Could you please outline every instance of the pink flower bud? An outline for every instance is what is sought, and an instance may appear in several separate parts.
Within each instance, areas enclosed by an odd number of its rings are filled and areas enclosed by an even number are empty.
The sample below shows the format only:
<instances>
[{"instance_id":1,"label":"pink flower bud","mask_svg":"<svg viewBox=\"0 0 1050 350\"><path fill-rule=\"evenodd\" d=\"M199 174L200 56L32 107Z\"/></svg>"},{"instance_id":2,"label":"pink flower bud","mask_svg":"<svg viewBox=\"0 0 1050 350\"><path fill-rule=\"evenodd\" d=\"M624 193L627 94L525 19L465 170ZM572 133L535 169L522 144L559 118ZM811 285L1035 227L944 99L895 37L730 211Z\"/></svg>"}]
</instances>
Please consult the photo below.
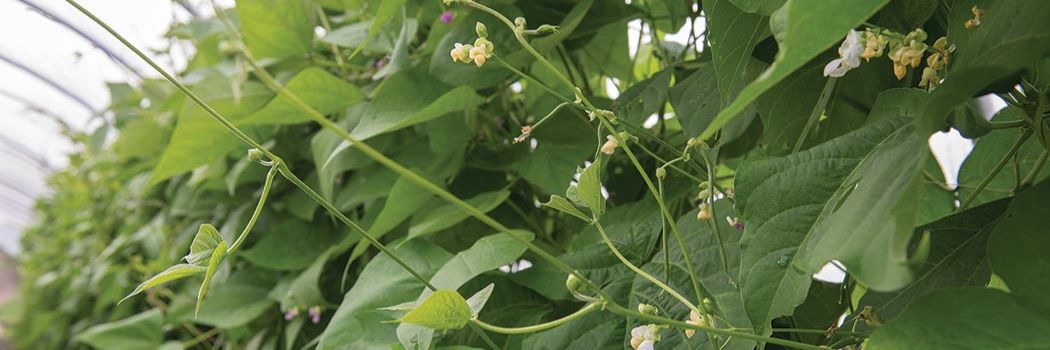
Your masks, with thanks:
<instances>
[{"instance_id":1,"label":"pink flower bud","mask_svg":"<svg viewBox=\"0 0 1050 350\"><path fill-rule=\"evenodd\" d=\"M440 15L440 19L443 23L447 24L451 23L454 18L453 13L452 11L445 11Z\"/></svg>"},{"instance_id":2,"label":"pink flower bud","mask_svg":"<svg viewBox=\"0 0 1050 350\"><path fill-rule=\"evenodd\" d=\"M292 307L294 308L288 309L284 315L284 320L289 321L299 316L299 309L296 307Z\"/></svg>"},{"instance_id":3,"label":"pink flower bud","mask_svg":"<svg viewBox=\"0 0 1050 350\"><path fill-rule=\"evenodd\" d=\"M320 306L314 306L308 309L308 313L313 324L317 324L320 323L321 311Z\"/></svg>"}]
</instances>

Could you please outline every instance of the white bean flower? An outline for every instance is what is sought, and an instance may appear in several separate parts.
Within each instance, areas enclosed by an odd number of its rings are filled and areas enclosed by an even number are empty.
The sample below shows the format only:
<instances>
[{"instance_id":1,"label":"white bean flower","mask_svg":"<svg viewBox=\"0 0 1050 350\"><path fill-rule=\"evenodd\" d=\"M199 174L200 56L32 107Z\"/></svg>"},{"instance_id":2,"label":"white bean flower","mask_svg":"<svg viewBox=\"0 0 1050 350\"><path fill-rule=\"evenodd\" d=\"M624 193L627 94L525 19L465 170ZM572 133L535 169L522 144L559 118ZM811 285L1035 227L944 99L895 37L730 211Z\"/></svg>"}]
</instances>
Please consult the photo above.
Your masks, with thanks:
<instances>
[{"instance_id":1,"label":"white bean flower","mask_svg":"<svg viewBox=\"0 0 1050 350\"><path fill-rule=\"evenodd\" d=\"M658 327L653 324L648 324L633 328L631 331L631 338L630 342L633 349L638 350L653 350L656 342L659 341Z\"/></svg>"},{"instance_id":2,"label":"white bean flower","mask_svg":"<svg viewBox=\"0 0 1050 350\"><path fill-rule=\"evenodd\" d=\"M838 50L840 57L832 60L825 67L824 72L824 76L837 77L842 77L848 71L859 66L861 55L865 49L865 44L860 32L854 30L850 30Z\"/></svg>"}]
</instances>

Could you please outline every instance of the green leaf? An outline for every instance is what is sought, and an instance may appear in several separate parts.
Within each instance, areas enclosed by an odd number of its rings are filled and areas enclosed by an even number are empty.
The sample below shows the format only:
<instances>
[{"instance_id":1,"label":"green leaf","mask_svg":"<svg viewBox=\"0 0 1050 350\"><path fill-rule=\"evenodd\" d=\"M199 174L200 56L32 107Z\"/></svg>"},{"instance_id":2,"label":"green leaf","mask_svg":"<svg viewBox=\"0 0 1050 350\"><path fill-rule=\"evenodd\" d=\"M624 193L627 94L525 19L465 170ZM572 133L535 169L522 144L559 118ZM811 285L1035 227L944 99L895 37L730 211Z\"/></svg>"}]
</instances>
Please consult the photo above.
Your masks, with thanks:
<instances>
[{"instance_id":1,"label":"green leaf","mask_svg":"<svg viewBox=\"0 0 1050 350\"><path fill-rule=\"evenodd\" d=\"M911 303L923 296L942 289L971 286L984 286L989 281L990 271L987 261L988 257L987 249L989 236L1006 209L1010 200L1001 200L960 212L924 226L916 228L915 232L929 232L931 239L931 246L928 258L917 267L915 281L902 289L887 293L868 291L860 301L861 306L873 306L878 317L884 321L892 320Z\"/></svg>"},{"instance_id":2,"label":"green leaf","mask_svg":"<svg viewBox=\"0 0 1050 350\"><path fill-rule=\"evenodd\" d=\"M211 224L205 223L200 225L198 231L191 244L189 254L184 257L187 263L203 267L207 267L213 255L213 251L221 244L226 244L217 229Z\"/></svg>"},{"instance_id":3,"label":"green leaf","mask_svg":"<svg viewBox=\"0 0 1050 350\"><path fill-rule=\"evenodd\" d=\"M491 283L481 290L477 292L466 300L467 303L470 308L472 313L472 317L476 318L483 309L485 305L491 296L495 285Z\"/></svg>"},{"instance_id":4,"label":"green leaf","mask_svg":"<svg viewBox=\"0 0 1050 350\"><path fill-rule=\"evenodd\" d=\"M991 172L996 165L1020 136L1021 129L1015 129L996 130L978 139L973 150L964 161L959 171L958 180L959 201L973 200L971 205L977 205L1013 195L1014 190L1017 185L1017 179L1026 177L1033 169L1040 155L1045 150L1036 142L1030 140L1021 146L1017 153L1017 168L1012 159L995 175L984 189L973 198L975 189ZM1014 121L1019 119L1016 113L1010 108L1003 108L992 120L996 122ZM1044 167L1034 179L1036 183L1050 176L1050 167Z\"/></svg>"},{"instance_id":5,"label":"green leaf","mask_svg":"<svg viewBox=\"0 0 1050 350\"><path fill-rule=\"evenodd\" d=\"M719 107L727 106L746 85L749 81L748 77L752 77L758 74L748 74L749 68L753 61L751 54L758 42L769 35L768 18L761 15L746 13L755 11L745 10L748 6L741 6L740 2L758 3L760 1L748 0L719 0L704 2L704 11L707 15L708 40L710 44L714 73L717 78L720 101ZM776 8L782 4L783 0L765 0L764 3L777 3Z\"/></svg>"},{"instance_id":6,"label":"green leaf","mask_svg":"<svg viewBox=\"0 0 1050 350\"><path fill-rule=\"evenodd\" d=\"M603 172L602 167L602 158L597 158L594 162L581 172L579 177L578 190L579 195L584 204L590 209L594 217L599 217L605 212L605 199L602 193L601 177Z\"/></svg>"},{"instance_id":7,"label":"green leaf","mask_svg":"<svg viewBox=\"0 0 1050 350\"><path fill-rule=\"evenodd\" d=\"M128 160L134 158L147 158L161 151L164 145L164 141L170 133L170 129L164 125L160 123L154 118L144 115L130 121L120 129L119 137L113 146L118 158L122 160Z\"/></svg>"},{"instance_id":8,"label":"green leaf","mask_svg":"<svg viewBox=\"0 0 1050 350\"><path fill-rule=\"evenodd\" d=\"M414 324L437 330L458 329L464 327L468 323L472 316L471 310L462 296L454 290L439 289L425 299L414 309L399 320L402 322Z\"/></svg>"},{"instance_id":9,"label":"green leaf","mask_svg":"<svg viewBox=\"0 0 1050 350\"><path fill-rule=\"evenodd\" d=\"M772 155L786 155L792 152L821 93L821 89L815 88L823 85L825 81L822 75L822 67L808 67L797 70L787 78L764 93L756 101L757 109L763 124L763 133L762 138L767 145L767 151Z\"/></svg>"},{"instance_id":10,"label":"green leaf","mask_svg":"<svg viewBox=\"0 0 1050 350\"><path fill-rule=\"evenodd\" d=\"M194 169L217 159L238 147L239 141L220 124L194 102L186 100L179 111L175 128L167 145L152 173L149 182L151 186L171 177ZM209 74L191 89L221 115L231 121L235 122L259 108L272 97L272 93L259 83L247 82L238 88L232 88L234 84L231 79L218 74Z\"/></svg>"},{"instance_id":11,"label":"green leaf","mask_svg":"<svg viewBox=\"0 0 1050 350\"><path fill-rule=\"evenodd\" d=\"M414 219L408 233L407 240L412 239L448 228L470 217L470 214L451 204L445 204L432 210L421 217L418 220ZM482 193L466 200L467 204L472 206L483 212L491 211L507 200L510 194L508 190L499 190L490 192Z\"/></svg>"},{"instance_id":12,"label":"green leaf","mask_svg":"<svg viewBox=\"0 0 1050 350\"><path fill-rule=\"evenodd\" d=\"M515 261L526 250L526 246L517 239L506 234L495 234L481 238L469 248L456 254L453 258L444 264L429 281L438 291L445 290L454 291L467 282L479 275ZM406 349L429 349L433 335L433 329L443 329L413 322L397 326L398 339ZM416 301L421 307L432 295L429 290L424 290ZM534 238L533 233L526 231L513 231L513 234L530 241ZM470 317L476 316L481 307L477 309L469 308ZM483 305L484 301L475 300L475 303L479 302ZM463 298L456 292L455 297Z\"/></svg>"},{"instance_id":13,"label":"green leaf","mask_svg":"<svg viewBox=\"0 0 1050 350\"><path fill-rule=\"evenodd\" d=\"M381 134L435 119L449 113L473 108L483 102L483 98L477 95L471 87L459 86L454 88L444 84L418 70L412 70L395 74L386 80L373 100L361 120L351 132L354 137L362 140Z\"/></svg>"},{"instance_id":14,"label":"green leaf","mask_svg":"<svg viewBox=\"0 0 1050 350\"><path fill-rule=\"evenodd\" d=\"M422 284L386 255L380 254L368 263L358 277L357 281L345 295L342 302L330 321L329 325L321 335L317 350L345 349L350 348L356 349L387 348L398 341L395 335L396 325L382 322L390 319L387 313L377 309L416 300L423 288ZM419 241L411 241L396 248L392 251L410 266L419 271L425 276L431 276L435 270L451 257L449 253L435 245Z\"/></svg>"},{"instance_id":15,"label":"green leaf","mask_svg":"<svg viewBox=\"0 0 1050 350\"><path fill-rule=\"evenodd\" d=\"M238 0L235 5L241 28L241 32L245 44L256 58L282 58L304 54L310 50L313 36L312 14L312 8L308 8L311 3L298 0Z\"/></svg>"},{"instance_id":16,"label":"green leaf","mask_svg":"<svg viewBox=\"0 0 1050 350\"><path fill-rule=\"evenodd\" d=\"M947 114L956 106L967 101L983 89L1003 78L1008 78L1022 68L1036 63L1050 52L1050 33L1036 24L1050 17L1050 3L1036 1L1014 0L968 0L955 3L949 19L948 36L958 48L953 55L954 62L947 77L939 87L933 91L923 109L919 125L923 132L933 132L944 127ZM973 4L984 10L980 25L971 29L964 28L964 23L973 16L969 9Z\"/></svg>"},{"instance_id":17,"label":"green leaf","mask_svg":"<svg viewBox=\"0 0 1050 350\"><path fill-rule=\"evenodd\" d=\"M674 69L665 69L647 79L634 84L618 97L615 103L616 108L615 112L618 117L624 119L633 124L640 124L652 115L658 112L660 108L665 104L672 75Z\"/></svg>"},{"instance_id":18,"label":"green leaf","mask_svg":"<svg viewBox=\"0 0 1050 350\"><path fill-rule=\"evenodd\" d=\"M564 213L577 217L586 222L593 220L580 210L568 200L563 197L556 195L551 195L549 201L543 204L544 206L555 209Z\"/></svg>"},{"instance_id":19,"label":"green leaf","mask_svg":"<svg viewBox=\"0 0 1050 350\"><path fill-rule=\"evenodd\" d=\"M287 271L300 270L307 267L328 247L336 243L335 237L326 230L316 228L302 221L291 219L286 219L266 230L260 239L245 250L242 251L237 255L257 266L278 271Z\"/></svg>"},{"instance_id":20,"label":"green leaf","mask_svg":"<svg viewBox=\"0 0 1050 350\"><path fill-rule=\"evenodd\" d=\"M745 12L752 13L759 13L765 15L769 15L784 5L787 0L728 0Z\"/></svg>"},{"instance_id":21,"label":"green leaf","mask_svg":"<svg viewBox=\"0 0 1050 350\"><path fill-rule=\"evenodd\" d=\"M228 329L245 325L274 309L275 301L267 295L273 287L273 280L265 280L275 276L263 274L248 270L242 270L233 274L223 284L216 287L203 302L194 322Z\"/></svg>"},{"instance_id":22,"label":"green leaf","mask_svg":"<svg viewBox=\"0 0 1050 350\"><path fill-rule=\"evenodd\" d=\"M529 182L537 186L548 193L561 193L572 180L578 168L597 147L597 140L592 136L594 132L588 124L576 117L566 109L562 109L541 127L533 132L533 139L537 141L535 149L528 148L529 152L527 157L522 161L515 164L514 168Z\"/></svg>"},{"instance_id":23,"label":"green leaf","mask_svg":"<svg viewBox=\"0 0 1050 350\"><path fill-rule=\"evenodd\" d=\"M995 227L988 245L989 257L994 271L1009 287L1012 296L1025 308L1039 313L1045 317L1050 315L1050 300L1047 300L1046 292L1050 285L1046 278L1050 270L1050 238L1046 233L1045 221L1050 212L1050 181L1044 181L1019 193L1010 205L1005 215Z\"/></svg>"},{"instance_id":24,"label":"green leaf","mask_svg":"<svg viewBox=\"0 0 1050 350\"><path fill-rule=\"evenodd\" d=\"M718 89L715 71L708 64L704 64L702 67L674 86L670 92L669 101L675 112L685 134L689 136L698 136L711 121L720 109L720 93ZM643 117L649 117L648 113Z\"/></svg>"},{"instance_id":25,"label":"green leaf","mask_svg":"<svg viewBox=\"0 0 1050 350\"><path fill-rule=\"evenodd\" d=\"M97 324L76 335L75 340L99 349L128 350L150 350L159 348L164 340L164 318L161 310L153 309L124 319L108 323Z\"/></svg>"},{"instance_id":26,"label":"green leaf","mask_svg":"<svg viewBox=\"0 0 1050 350\"><path fill-rule=\"evenodd\" d=\"M365 95L356 87L320 68L310 67L301 71L290 79L284 86L285 90L299 98L307 105L325 115L343 111L347 107L363 100ZM265 124L292 124L306 122L311 120L307 114L294 105L290 99L281 93L265 105L262 109L239 121L238 125Z\"/></svg>"},{"instance_id":27,"label":"green leaf","mask_svg":"<svg viewBox=\"0 0 1050 350\"><path fill-rule=\"evenodd\" d=\"M825 50L839 43L845 36L847 32L863 22L890 0L791 0L778 11L786 11L786 30L777 60L756 80L743 89L734 101L719 113L701 135L706 140L730 120L738 115L760 95Z\"/></svg>"},{"instance_id":28,"label":"green leaf","mask_svg":"<svg viewBox=\"0 0 1050 350\"><path fill-rule=\"evenodd\" d=\"M194 314L195 316L199 314L200 309L208 290L211 281L215 273L225 258L226 256L226 244L224 241L220 241L211 254L207 269L205 273L203 281L198 292Z\"/></svg>"},{"instance_id":29,"label":"green leaf","mask_svg":"<svg viewBox=\"0 0 1050 350\"><path fill-rule=\"evenodd\" d=\"M868 350L913 349L946 349L969 350L1002 349L1047 349L1050 342L1050 320L1042 318L1016 303L1005 292L984 288L966 288L942 291L925 296L914 303L895 320L877 329L865 343L864 348Z\"/></svg>"},{"instance_id":30,"label":"green leaf","mask_svg":"<svg viewBox=\"0 0 1050 350\"><path fill-rule=\"evenodd\" d=\"M409 18L405 16L406 9L402 6L401 11L401 28L388 62L379 69L373 76L373 80L381 79L400 71L405 68L411 63L409 53L409 47L412 41L416 36L416 32L418 28L418 22L413 18Z\"/></svg>"},{"instance_id":31,"label":"green leaf","mask_svg":"<svg viewBox=\"0 0 1050 350\"><path fill-rule=\"evenodd\" d=\"M804 301L813 271L804 271L790 267L790 262L801 244L814 233L821 213L832 204L832 197L843 185L845 180L875 148L900 130L907 120L891 119L874 124L805 151L784 157L744 163L738 170L736 181L736 204L746 228L741 239L741 265L750 267L740 271L740 287L748 314L752 321L757 334L769 334L770 321L777 317L791 314L796 306Z\"/></svg>"},{"instance_id":32,"label":"green leaf","mask_svg":"<svg viewBox=\"0 0 1050 350\"><path fill-rule=\"evenodd\" d=\"M119 301L122 302L133 296L153 287L169 282L200 274L205 273L206 269L200 266L188 264L177 264L153 276L140 284L127 296Z\"/></svg>"}]
</instances>

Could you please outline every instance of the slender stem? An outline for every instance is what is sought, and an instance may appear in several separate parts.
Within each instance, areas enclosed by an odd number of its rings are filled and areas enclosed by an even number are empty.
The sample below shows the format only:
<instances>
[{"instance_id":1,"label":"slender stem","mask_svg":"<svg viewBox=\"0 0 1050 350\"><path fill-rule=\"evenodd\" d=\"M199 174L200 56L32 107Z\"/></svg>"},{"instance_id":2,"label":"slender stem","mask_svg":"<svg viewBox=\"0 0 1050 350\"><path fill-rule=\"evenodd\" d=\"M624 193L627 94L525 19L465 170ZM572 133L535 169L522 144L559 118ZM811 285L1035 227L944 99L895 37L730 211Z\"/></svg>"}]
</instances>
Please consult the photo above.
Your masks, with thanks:
<instances>
[{"instance_id":1,"label":"slender stem","mask_svg":"<svg viewBox=\"0 0 1050 350\"><path fill-rule=\"evenodd\" d=\"M568 102L562 102L553 109L546 115L538 121L533 125L532 124L533 131L559 111L562 108L572 103Z\"/></svg>"},{"instance_id":2,"label":"slender stem","mask_svg":"<svg viewBox=\"0 0 1050 350\"><path fill-rule=\"evenodd\" d=\"M1024 187L1032 183L1041 171L1044 166L1047 162L1048 158L1048 151L1044 149L1038 158L1030 171L1025 177L1022 181L1020 187Z\"/></svg>"},{"instance_id":3,"label":"slender stem","mask_svg":"<svg viewBox=\"0 0 1050 350\"><path fill-rule=\"evenodd\" d=\"M1023 120L1013 120L1015 121L990 122L991 128L994 129L1003 129L1023 127L1023 126L1027 125L1027 121Z\"/></svg>"},{"instance_id":4,"label":"slender stem","mask_svg":"<svg viewBox=\"0 0 1050 350\"><path fill-rule=\"evenodd\" d=\"M274 178L277 173L277 165L275 164L270 166L270 170L267 173L260 197L250 219L242 232L227 251L227 255L234 254L243 243L254 226L261 213L271 188Z\"/></svg>"},{"instance_id":5,"label":"slender stem","mask_svg":"<svg viewBox=\"0 0 1050 350\"><path fill-rule=\"evenodd\" d=\"M802 147L808 135L819 120L819 118L826 108L829 99L837 80L835 77L830 77L827 81L809 118L792 151L792 153L797 153Z\"/></svg>"},{"instance_id":6,"label":"slender stem","mask_svg":"<svg viewBox=\"0 0 1050 350\"><path fill-rule=\"evenodd\" d=\"M977 197L1001 170L1015 153L1019 150L1022 145L1032 134L1032 129L1024 129L1018 138L1004 156L982 180L975 189L965 200L959 208L960 211L966 209Z\"/></svg>"},{"instance_id":7,"label":"slender stem","mask_svg":"<svg viewBox=\"0 0 1050 350\"><path fill-rule=\"evenodd\" d=\"M624 316L631 317L659 324L667 325L683 329L689 329L711 333L730 337L734 337L759 341L804 350L829 350L830 348L823 346L812 345L779 338L770 337L734 330L723 329L694 324L658 316L646 314L631 309L625 308L617 304L609 303L605 308L611 312Z\"/></svg>"},{"instance_id":8,"label":"slender stem","mask_svg":"<svg viewBox=\"0 0 1050 350\"><path fill-rule=\"evenodd\" d=\"M656 285L686 306L691 310L700 314L700 311L696 305L669 286L629 261L612 242L601 223L595 218L593 223L599 233L610 250L623 264L636 273Z\"/></svg>"},{"instance_id":9,"label":"slender stem","mask_svg":"<svg viewBox=\"0 0 1050 350\"><path fill-rule=\"evenodd\" d=\"M709 205L709 209L711 213L711 219L708 220L710 224L718 245L723 270L729 273L728 261L727 254L725 250L725 246L718 226L718 217L715 208L715 191L708 190L708 198L705 199ZM708 153L708 148L702 145L701 148L700 153L708 169L713 169L713 164ZM712 186L715 183L714 172L708 171L708 184Z\"/></svg>"},{"instance_id":10,"label":"slender stem","mask_svg":"<svg viewBox=\"0 0 1050 350\"><path fill-rule=\"evenodd\" d=\"M569 98L554 90L554 89L535 78L517 69L505 61L501 59L498 55L493 55L493 58L503 66L517 75L523 78L531 81L535 83L548 92L557 97L565 101L571 101Z\"/></svg>"},{"instance_id":11,"label":"slender stem","mask_svg":"<svg viewBox=\"0 0 1050 350\"><path fill-rule=\"evenodd\" d=\"M785 333L815 334L825 334L829 331L818 329L792 328L772 328L772 332ZM837 335L841 335L863 337L867 337L868 335L861 333L857 332L841 331L836 330L835 333Z\"/></svg>"},{"instance_id":12,"label":"slender stem","mask_svg":"<svg viewBox=\"0 0 1050 350\"><path fill-rule=\"evenodd\" d=\"M600 310L606 305L604 302L592 302L577 311L558 319L539 324L521 327L503 327L489 324L477 319L472 320L472 324L475 324L485 330L503 334L524 334L542 331L553 328L580 318L595 311Z\"/></svg>"}]
</instances>

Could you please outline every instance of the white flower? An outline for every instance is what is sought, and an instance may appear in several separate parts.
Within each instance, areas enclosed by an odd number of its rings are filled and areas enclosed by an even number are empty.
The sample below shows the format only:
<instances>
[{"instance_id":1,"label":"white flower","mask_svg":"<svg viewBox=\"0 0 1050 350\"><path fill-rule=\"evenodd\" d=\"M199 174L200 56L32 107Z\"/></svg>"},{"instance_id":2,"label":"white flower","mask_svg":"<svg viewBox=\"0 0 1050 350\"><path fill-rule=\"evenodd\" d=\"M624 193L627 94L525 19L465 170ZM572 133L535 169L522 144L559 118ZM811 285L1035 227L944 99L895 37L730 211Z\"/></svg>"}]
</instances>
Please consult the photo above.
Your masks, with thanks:
<instances>
[{"instance_id":1,"label":"white flower","mask_svg":"<svg viewBox=\"0 0 1050 350\"><path fill-rule=\"evenodd\" d=\"M615 151L618 146L617 140L611 135L607 135L607 141L601 146L600 151L604 154L608 155L612 155Z\"/></svg>"},{"instance_id":2,"label":"white flower","mask_svg":"<svg viewBox=\"0 0 1050 350\"><path fill-rule=\"evenodd\" d=\"M825 67L824 72L824 76L837 77L842 77L848 71L859 66L861 55L865 49L865 43L862 42L860 32L854 30L850 30L838 50L840 57L832 60Z\"/></svg>"},{"instance_id":3,"label":"white flower","mask_svg":"<svg viewBox=\"0 0 1050 350\"><path fill-rule=\"evenodd\" d=\"M700 314L695 311L690 311L690 319L685 321L687 323L698 326L703 326L706 324ZM686 329L684 332L687 338L691 338L695 334L695 330L691 329Z\"/></svg>"},{"instance_id":4,"label":"white flower","mask_svg":"<svg viewBox=\"0 0 1050 350\"><path fill-rule=\"evenodd\" d=\"M653 350L656 341L659 341L658 329L654 324L649 324L636 327L631 330L631 338L630 342L633 349L638 350Z\"/></svg>"}]
</instances>

